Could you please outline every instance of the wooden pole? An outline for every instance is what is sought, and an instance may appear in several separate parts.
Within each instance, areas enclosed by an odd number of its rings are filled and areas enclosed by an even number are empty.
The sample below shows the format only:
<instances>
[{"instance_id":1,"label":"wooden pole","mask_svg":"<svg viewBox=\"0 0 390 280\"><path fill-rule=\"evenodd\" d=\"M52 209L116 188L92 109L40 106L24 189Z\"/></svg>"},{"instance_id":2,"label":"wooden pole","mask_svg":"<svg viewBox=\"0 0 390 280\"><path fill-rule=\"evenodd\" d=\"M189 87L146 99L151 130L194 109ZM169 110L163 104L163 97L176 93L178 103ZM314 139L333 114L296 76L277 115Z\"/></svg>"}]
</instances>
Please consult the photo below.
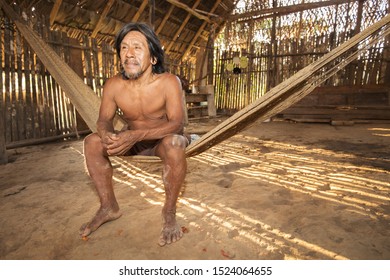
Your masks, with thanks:
<instances>
[{"instance_id":1,"label":"wooden pole","mask_svg":"<svg viewBox=\"0 0 390 280\"><path fill-rule=\"evenodd\" d=\"M8 162L6 151L5 142L6 141L5 136L5 116L6 112L5 103L2 101L6 99L2 97L0 99L0 164L4 164ZM2 56L3 49L3 45L4 44L0 43L0 85L4 86L3 85L4 80L3 79L3 66L2 68L3 62L3 54ZM8 94L5 92L3 92L3 94Z\"/></svg>"},{"instance_id":2,"label":"wooden pole","mask_svg":"<svg viewBox=\"0 0 390 280\"><path fill-rule=\"evenodd\" d=\"M246 93L245 106L249 105L251 102L252 80L251 76L252 78L253 56L254 48L253 43L253 39L254 21L250 21L248 38L247 45L249 50L248 55L247 74L246 79L246 83L247 89L246 87L247 92Z\"/></svg>"},{"instance_id":3,"label":"wooden pole","mask_svg":"<svg viewBox=\"0 0 390 280\"><path fill-rule=\"evenodd\" d=\"M183 3L180 2L175 0L165 0L168 2L176 6L185 10L190 14L194 15L196 17L209 23L212 23L212 19L211 21L210 18L206 16L204 16L198 12L196 11L196 7L193 6L192 8Z\"/></svg>"},{"instance_id":4,"label":"wooden pole","mask_svg":"<svg viewBox=\"0 0 390 280\"><path fill-rule=\"evenodd\" d=\"M384 82L386 85L390 85L390 35L387 35L385 41L385 47L383 56L386 69L385 71ZM388 10L388 14L390 14L390 0L388 0ZM390 104L390 91L388 95L389 99L389 106Z\"/></svg>"},{"instance_id":5,"label":"wooden pole","mask_svg":"<svg viewBox=\"0 0 390 280\"><path fill-rule=\"evenodd\" d=\"M6 150L5 137L4 131L5 131L4 113L3 109L0 113L0 152L0 164L6 164L8 161Z\"/></svg>"},{"instance_id":6,"label":"wooden pole","mask_svg":"<svg viewBox=\"0 0 390 280\"><path fill-rule=\"evenodd\" d=\"M154 30L155 14L155 0L149 0L149 24L153 29Z\"/></svg>"},{"instance_id":7,"label":"wooden pole","mask_svg":"<svg viewBox=\"0 0 390 280\"><path fill-rule=\"evenodd\" d=\"M56 16L57 16L59 10L62 3L62 0L56 0L50 13L50 26L52 26L54 24Z\"/></svg>"},{"instance_id":8,"label":"wooden pole","mask_svg":"<svg viewBox=\"0 0 390 280\"><path fill-rule=\"evenodd\" d=\"M92 38L95 38L99 31L102 27L104 25L104 21L106 18L112 6L115 1L116 0L109 0L106 4L102 13L100 17L99 18L98 22L95 27L91 35Z\"/></svg>"}]
</instances>

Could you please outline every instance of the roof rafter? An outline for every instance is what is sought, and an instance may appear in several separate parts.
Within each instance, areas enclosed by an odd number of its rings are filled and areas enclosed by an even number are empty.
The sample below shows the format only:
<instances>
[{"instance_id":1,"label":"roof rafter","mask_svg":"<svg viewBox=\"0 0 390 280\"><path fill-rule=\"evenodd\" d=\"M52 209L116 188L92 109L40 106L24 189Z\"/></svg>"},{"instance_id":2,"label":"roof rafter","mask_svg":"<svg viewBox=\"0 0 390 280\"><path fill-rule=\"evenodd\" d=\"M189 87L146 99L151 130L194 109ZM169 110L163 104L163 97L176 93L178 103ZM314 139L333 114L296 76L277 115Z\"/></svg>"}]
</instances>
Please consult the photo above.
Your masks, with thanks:
<instances>
[{"instance_id":1,"label":"roof rafter","mask_svg":"<svg viewBox=\"0 0 390 280\"><path fill-rule=\"evenodd\" d=\"M150 26L154 29L155 13L155 0L148 0L149 6L149 22Z\"/></svg>"},{"instance_id":2,"label":"roof rafter","mask_svg":"<svg viewBox=\"0 0 390 280\"><path fill-rule=\"evenodd\" d=\"M50 26L52 26L58 13L60 7L62 3L62 0L56 0L50 13Z\"/></svg>"},{"instance_id":3,"label":"roof rafter","mask_svg":"<svg viewBox=\"0 0 390 280\"><path fill-rule=\"evenodd\" d=\"M177 31L173 37L171 42L169 44L166 50L166 53L169 53L176 39L180 34L188 22L191 17L192 14L190 12L186 17L182 24ZM192 7L192 9L194 9L200 4L201 0L197 0Z\"/></svg>"},{"instance_id":4,"label":"roof rafter","mask_svg":"<svg viewBox=\"0 0 390 280\"><path fill-rule=\"evenodd\" d=\"M161 31L165 25L165 24L169 18L173 11L175 7L174 5L171 5L169 10L165 15L157 30L156 31L157 36Z\"/></svg>"},{"instance_id":5,"label":"roof rafter","mask_svg":"<svg viewBox=\"0 0 390 280\"><path fill-rule=\"evenodd\" d=\"M107 15L110 10L112 6L115 1L116 0L109 0L109 1L104 8L102 13L100 17L99 18L98 22L95 27L92 33L91 37L94 38L95 38L100 29L103 24L104 19L108 16Z\"/></svg>"},{"instance_id":6,"label":"roof rafter","mask_svg":"<svg viewBox=\"0 0 390 280\"><path fill-rule=\"evenodd\" d=\"M316 2L310 3L298 4L287 6L264 9L263 9L256 11L248 12L240 14L236 14L232 15L228 18L229 21L233 21L242 19L247 18L252 18L263 15L277 13L290 13L322 7L340 4L344 4L346 3L358 1L359 0L328 0L330 1Z\"/></svg>"},{"instance_id":7,"label":"roof rafter","mask_svg":"<svg viewBox=\"0 0 390 280\"><path fill-rule=\"evenodd\" d=\"M133 22L139 21L138 20L142 13L145 9L148 3L148 0L143 0L143 1L140 7L139 7L137 12L132 19L132 23Z\"/></svg>"},{"instance_id":8,"label":"roof rafter","mask_svg":"<svg viewBox=\"0 0 390 280\"><path fill-rule=\"evenodd\" d=\"M209 22L207 23L212 23L212 22L208 17L201 14L202 13L197 12L195 8L192 8L183 3L180 2L175 0L165 0L168 2L172 4L185 10L189 13L200 19Z\"/></svg>"},{"instance_id":9,"label":"roof rafter","mask_svg":"<svg viewBox=\"0 0 390 280\"><path fill-rule=\"evenodd\" d=\"M189 51L191 50L199 36L200 36L206 26L207 23L205 22L203 22L201 26L198 30L197 32L191 41L188 47L185 51L182 56L182 59L185 59ZM221 1L222 0L217 0L211 10L210 13L211 14L216 10L219 5Z\"/></svg>"}]
</instances>

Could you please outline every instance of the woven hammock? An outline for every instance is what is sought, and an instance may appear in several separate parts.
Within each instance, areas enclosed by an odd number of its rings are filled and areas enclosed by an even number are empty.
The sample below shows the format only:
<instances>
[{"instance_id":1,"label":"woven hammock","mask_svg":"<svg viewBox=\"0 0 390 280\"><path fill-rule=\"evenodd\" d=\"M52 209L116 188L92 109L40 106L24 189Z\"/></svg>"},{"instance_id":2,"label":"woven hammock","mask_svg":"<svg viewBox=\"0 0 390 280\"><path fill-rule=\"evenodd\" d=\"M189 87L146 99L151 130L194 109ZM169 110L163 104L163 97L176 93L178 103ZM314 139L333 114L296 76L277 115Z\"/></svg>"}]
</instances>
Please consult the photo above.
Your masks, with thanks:
<instances>
[{"instance_id":1,"label":"woven hammock","mask_svg":"<svg viewBox=\"0 0 390 280\"><path fill-rule=\"evenodd\" d=\"M236 113L221 123L187 147L186 152L187 157L195 156L236 134L255 122L265 120L286 109L300 100L327 79L343 68L356 58L358 54L389 34L390 13L382 19L334 49L316 61L307 66L269 91L251 104ZM60 86L91 130L96 132L96 122L98 118L100 99L93 91L56 53L34 30L24 23L4 0L0 0L0 5L10 19L14 21L19 31ZM131 158L138 161L161 161L157 156L132 156ZM123 127L125 122L117 115L114 120L114 127L119 130ZM361 44L364 40L365 44Z\"/></svg>"}]
</instances>

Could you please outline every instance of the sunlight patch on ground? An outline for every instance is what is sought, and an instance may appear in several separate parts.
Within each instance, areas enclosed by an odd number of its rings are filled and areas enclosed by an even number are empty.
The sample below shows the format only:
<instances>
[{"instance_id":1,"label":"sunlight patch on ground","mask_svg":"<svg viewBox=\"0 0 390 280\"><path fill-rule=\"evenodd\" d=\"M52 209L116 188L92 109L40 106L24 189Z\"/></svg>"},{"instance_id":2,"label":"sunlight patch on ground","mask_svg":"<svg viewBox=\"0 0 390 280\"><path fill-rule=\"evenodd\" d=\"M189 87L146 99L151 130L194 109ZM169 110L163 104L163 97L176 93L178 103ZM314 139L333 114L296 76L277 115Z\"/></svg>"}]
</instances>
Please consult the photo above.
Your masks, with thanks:
<instances>
[{"instance_id":1,"label":"sunlight patch on ground","mask_svg":"<svg viewBox=\"0 0 390 280\"><path fill-rule=\"evenodd\" d=\"M382 213L370 214L369 208L376 208L390 199L385 194L390 188L390 183L360 176L356 170L363 168L370 169L375 172L387 172L370 167L353 166L349 163L335 161L334 159L354 158L354 155L338 153L321 149L308 149L307 147L280 143L273 141L262 141L261 145L269 147L270 152L263 154L255 149L249 149L242 144L227 141L222 145L218 145L209 152L205 152L193 159L201 163L216 167L231 164L238 164L236 169L231 172L232 174L254 180L259 180L318 198L353 207L355 212L376 219L381 215L387 217ZM196 227L201 227L201 223L208 223L213 229L217 224L219 229L228 234L233 231L237 232L236 239L253 245L253 248L260 248L272 251L288 246L292 248L290 258L303 258L299 252L304 249L314 251L329 259L347 259L344 256L315 244L302 240L231 208L221 203L213 206L189 197L179 197L179 204L206 216L200 221L191 221L190 224ZM151 204L162 206L164 201L163 183L160 175L150 173L120 158L114 158L113 163L120 166L116 169L115 181L129 186L136 190L138 185L140 190L139 195ZM320 160L312 158L311 153L319 153L326 158ZM178 216L188 220L181 210ZM259 231L253 231L253 227L258 227ZM248 155L239 154L246 150ZM374 186L378 193L373 191Z\"/></svg>"}]
</instances>

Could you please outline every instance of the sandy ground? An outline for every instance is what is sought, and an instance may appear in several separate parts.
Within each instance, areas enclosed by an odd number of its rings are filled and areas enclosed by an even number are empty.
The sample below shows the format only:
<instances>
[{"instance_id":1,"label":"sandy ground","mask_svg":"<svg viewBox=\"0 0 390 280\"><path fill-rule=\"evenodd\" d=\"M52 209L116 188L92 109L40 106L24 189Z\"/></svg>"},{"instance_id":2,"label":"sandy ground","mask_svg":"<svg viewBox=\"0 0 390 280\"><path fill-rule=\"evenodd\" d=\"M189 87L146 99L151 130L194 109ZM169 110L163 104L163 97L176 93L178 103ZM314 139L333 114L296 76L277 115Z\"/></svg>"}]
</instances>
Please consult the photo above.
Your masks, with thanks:
<instances>
[{"instance_id":1,"label":"sandy ground","mask_svg":"<svg viewBox=\"0 0 390 280\"><path fill-rule=\"evenodd\" d=\"M161 247L157 245L161 224L160 210L164 197L160 163L129 162L114 157L115 177L115 189L123 214L121 218L102 226L85 241L78 236L79 227L93 216L98 207L98 198L85 172L81 140L26 147L8 151L10 163L0 167L0 259L140 259L191 259L202 260L237 259L277 259L390 259L390 124L356 124L352 126L332 126L328 124L277 122L257 123L248 129L198 156L188 159L188 172L178 206L178 219L186 232L181 241L169 246ZM190 124L188 131L202 134L219 122L219 118Z\"/></svg>"}]
</instances>

